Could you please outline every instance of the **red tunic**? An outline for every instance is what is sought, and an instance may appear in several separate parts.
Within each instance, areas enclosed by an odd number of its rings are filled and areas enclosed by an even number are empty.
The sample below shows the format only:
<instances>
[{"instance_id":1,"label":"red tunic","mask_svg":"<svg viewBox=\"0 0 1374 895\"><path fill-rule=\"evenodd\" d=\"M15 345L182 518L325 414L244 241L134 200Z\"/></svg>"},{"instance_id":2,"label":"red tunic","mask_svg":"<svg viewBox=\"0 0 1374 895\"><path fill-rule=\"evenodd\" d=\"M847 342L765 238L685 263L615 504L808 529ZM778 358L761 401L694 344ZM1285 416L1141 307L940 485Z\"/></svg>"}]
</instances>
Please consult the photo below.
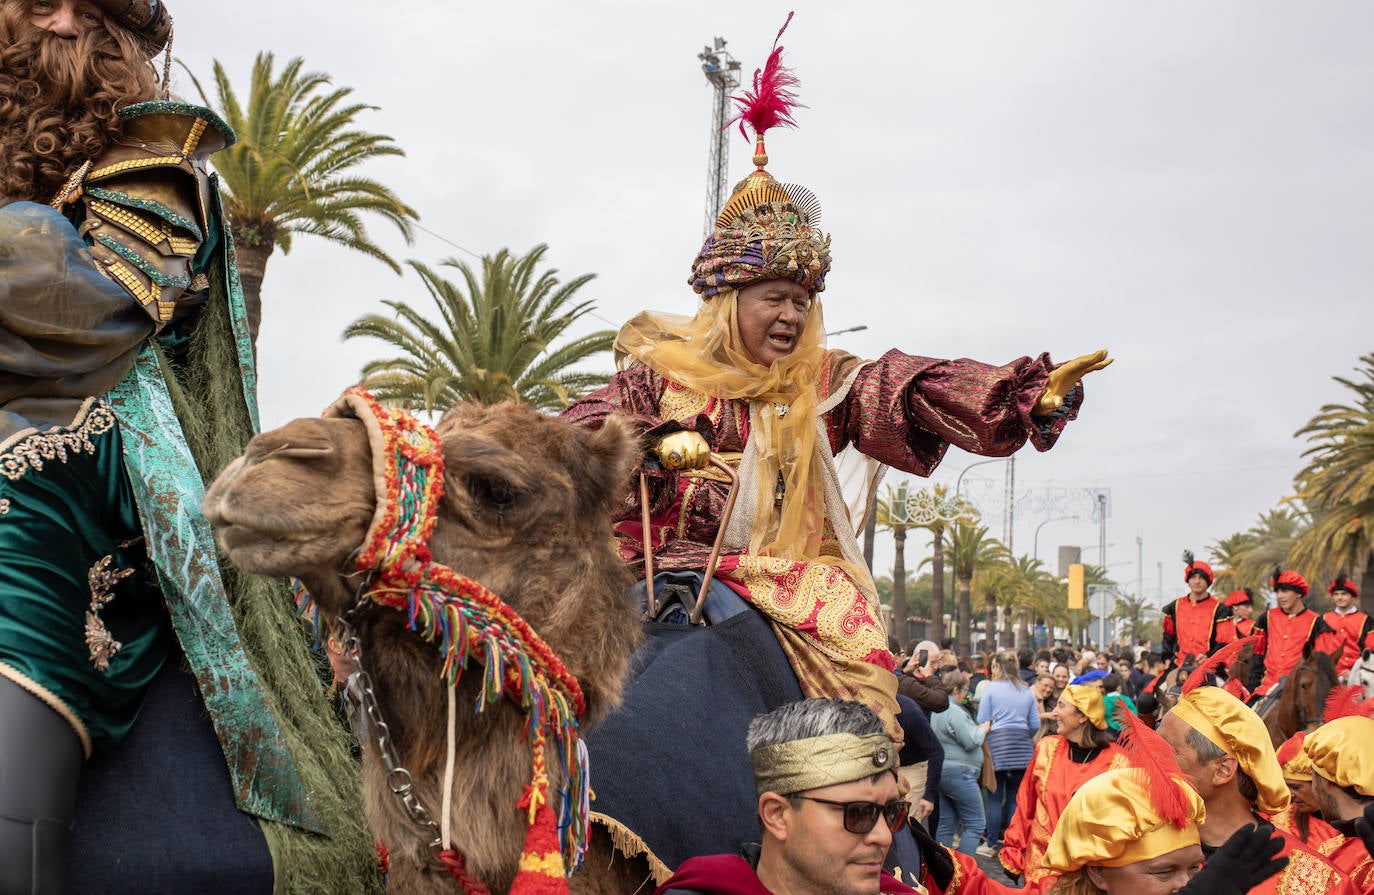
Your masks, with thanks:
<instances>
[{"instance_id":1,"label":"red tunic","mask_svg":"<svg viewBox=\"0 0 1374 895\"><path fill-rule=\"evenodd\" d=\"M1248 637L1253 633L1255 622L1253 618L1249 619L1242 619L1237 617L1232 620L1237 639Z\"/></svg>"},{"instance_id":2,"label":"red tunic","mask_svg":"<svg viewBox=\"0 0 1374 895\"><path fill-rule=\"evenodd\" d=\"M1289 864L1283 871L1251 889L1249 895L1360 895L1361 890L1329 860L1286 830L1278 829L1278 833L1283 837L1285 845L1279 854L1289 857Z\"/></svg>"},{"instance_id":3,"label":"red tunic","mask_svg":"<svg viewBox=\"0 0 1374 895\"><path fill-rule=\"evenodd\" d=\"M1054 875L1047 875L1034 884L1028 884L1023 888L1012 888L988 877L972 856L946 848L954 862L954 873L948 885L942 888L932 879L928 869L923 869L922 884L934 895L1042 895L1049 892L1058 877Z\"/></svg>"},{"instance_id":4,"label":"red tunic","mask_svg":"<svg viewBox=\"0 0 1374 895\"><path fill-rule=\"evenodd\" d=\"M1191 655L1200 659L1234 638L1230 608L1210 593L1195 603L1187 594L1165 607L1163 611L1161 651L1164 661L1171 664L1181 663L1184 657Z\"/></svg>"},{"instance_id":5,"label":"red tunic","mask_svg":"<svg viewBox=\"0 0 1374 895\"><path fill-rule=\"evenodd\" d=\"M1044 737L1037 745L1031 763L1023 777L1016 801L1016 809L1004 835L1004 845L998 858L1009 872L1023 876L1028 887L1051 873L1043 867L1043 858L1055 826L1072 796L1086 781L1108 770L1129 765L1126 756L1114 743L1106 746L1090 761L1080 764L1070 760L1069 743L1061 734Z\"/></svg>"},{"instance_id":6,"label":"red tunic","mask_svg":"<svg viewBox=\"0 0 1374 895\"><path fill-rule=\"evenodd\" d=\"M1318 851L1349 877L1358 890L1366 895L1374 895L1374 862L1362 839L1343 836L1337 833L1318 847Z\"/></svg>"},{"instance_id":7,"label":"red tunic","mask_svg":"<svg viewBox=\"0 0 1374 895\"><path fill-rule=\"evenodd\" d=\"M1341 647L1341 639L1316 612L1305 607L1298 614L1290 616L1278 608L1270 609L1257 619L1254 632L1257 637L1250 674L1249 689L1256 694L1267 695L1277 682L1300 665L1305 647L1333 654Z\"/></svg>"},{"instance_id":8,"label":"red tunic","mask_svg":"<svg viewBox=\"0 0 1374 895\"><path fill-rule=\"evenodd\" d=\"M1275 827L1283 830L1321 852L1322 845L1334 838L1339 838L1340 834L1332 826L1317 815L1308 815L1308 834L1305 838L1301 836L1297 823L1297 816L1291 804L1290 807L1270 818Z\"/></svg>"},{"instance_id":9,"label":"red tunic","mask_svg":"<svg viewBox=\"0 0 1374 895\"><path fill-rule=\"evenodd\" d=\"M1364 649L1374 649L1374 621L1364 612L1357 610L1344 615L1332 610L1322 616L1323 620L1343 639L1343 651L1336 664L1338 673L1343 676L1352 668Z\"/></svg>"}]
</instances>

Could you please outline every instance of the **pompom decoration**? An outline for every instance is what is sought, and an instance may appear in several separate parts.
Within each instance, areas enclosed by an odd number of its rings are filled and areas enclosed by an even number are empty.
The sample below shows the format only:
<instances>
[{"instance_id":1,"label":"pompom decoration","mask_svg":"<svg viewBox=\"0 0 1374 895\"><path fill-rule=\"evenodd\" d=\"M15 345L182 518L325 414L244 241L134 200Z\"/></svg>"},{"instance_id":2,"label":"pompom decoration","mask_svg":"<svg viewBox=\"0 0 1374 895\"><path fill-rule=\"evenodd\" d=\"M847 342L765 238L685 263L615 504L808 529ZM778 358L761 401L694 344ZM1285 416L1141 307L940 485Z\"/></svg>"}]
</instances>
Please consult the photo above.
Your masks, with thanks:
<instances>
[{"instance_id":1,"label":"pompom decoration","mask_svg":"<svg viewBox=\"0 0 1374 895\"><path fill-rule=\"evenodd\" d=\"M589 793L586 750L580 739L579 721L586 708L581 686L558 655L511 606L479 583L432 559L428 544L436 522L444 484L444 455L438 434L404 410L385 406L360 387L345 393L355 411L369 415L383 436L386 449L376 458L385 479L384 509L360 548L355 567L373 576L364 597L405 614L407 627L435 646L443 660L441 677L453 687L471 663L481 664L482 691L475 709L479 712L505 698L519 704L526 716L525 734L533 753L533 775L517 806L528 815L525 848L511 895L567 895L567 874L581 865L587 842ZM486 888L467 874L464 857L450 849L439 856L468 895L483 895ZM568 783L552 792L546 763L550 754L555 757ZM556 796L562 824L549 802Z\"/></svg>"},{"instance_id":2,"label":"pompom decoration","mask_svg":"<svg viewBox=\"0 0 1374 895\"><path fill-rule=\"evenodd\" d=\"M1188 824L1189 802L1181 787L1190 785L1177 763L1171 746L1155 731L1150 728L1122 703L1117 702L1113 717L1121 726L1118 743L1133 767L1143 771L1148 778L1148 787L1154 809L1166 820L1180 830Z\"/></svg>"},{"instance_id":3,"label":"pompom decoration","mask_svg":"<svg viewBox=\"0 0 1374 895\"><path fill-rule=\"evenodd\" d=\"M1237 659L1246 645L1253 644L1257 638L1252 636L1234 641L1219 649L1195 669L1185 681L1181 689L1181 693L1186 693L1206 683L1206 678L1214 674L1219 670L1229 669L1230 665Z\"/></svg>"}]
</instances>

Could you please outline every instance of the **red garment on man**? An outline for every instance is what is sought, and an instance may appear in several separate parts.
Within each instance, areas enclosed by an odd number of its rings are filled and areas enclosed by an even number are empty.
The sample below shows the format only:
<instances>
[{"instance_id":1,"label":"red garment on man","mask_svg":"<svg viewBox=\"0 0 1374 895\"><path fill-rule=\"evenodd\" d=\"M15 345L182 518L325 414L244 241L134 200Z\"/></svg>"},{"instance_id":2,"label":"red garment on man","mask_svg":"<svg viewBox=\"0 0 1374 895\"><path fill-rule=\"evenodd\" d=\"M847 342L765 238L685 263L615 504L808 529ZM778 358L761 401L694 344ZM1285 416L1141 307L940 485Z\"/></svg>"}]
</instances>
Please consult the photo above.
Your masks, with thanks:
<instances>
[{"instance_id":1,"label":"red garment on man","mask_svg":"<svg viewBox=\"0 0 1374 895\"><path fill-rule=\"evenodd\" d=\"M1255 694L1267 695L1277 682L1286 676L1301 663L1304 650L1308 648L1334 654L1341 646L1341 638L1314 610L1304 607L1299 613L1290 616L1279 608L1270 609L1257 619L1254 631L1256 638L1248 688Z\"/></svg>"},{"instance_id":2,"label":"red garment on man","mask_svg":"<svg viewBox=\"0 0 1374 895\"><path fill-rule=\"evenodd\" d=\"M1333 609L1323 614L1322 619L1343 639L1343 651L1336 664L1338 673L1344 675L1352 668L1364 649L1374 649L1374 621L1363 611L1355 610L1347 614L1342 614Z\"/></svg>"},{"instance_id":3,"label":"red garment on man","mask_svg":"<svg viewBox=\"0 0 1374 895\"><path fill-rule=\"evenodd\" d=\"M1232 620L1237 639L1248 637L1252 635L1255 624L1255 619L1243 619L1235 616Z\"/></svg>"},{"instance_id":4,"label":"red garment on man","mask_svg":"<svg viewBox=\"0 0 1374 895\"><path fill-rule=\"evenodd\" d=\"M1180 664L1188 654L1200 659L1235 638L1235 629L1231 622L1231 609L1209 592L1203 599L1195 602L1187 594L1163 608L1161 655L1165 662L1171 665Z\"/></svg>"},{"instance_id":5,"label":"red garment on man","mask_svg":"<svg viewBox=\"0 0 1374 895\"><path fill-rule=\"evenodd\" d=\"M1343 836L1333 830L1334 836L1318 846L1318 851L1349 877L1352 883L1365 895L1374 895L1374 861L1362 839Z\"/></svg>"},{"instance_id":6,"label":"red garment on man","mask_svg":"<svg viewBox=\"0 0 1374 895\"><path fill-rule=\"evenodd\" d=\"M1289 857L1289 864L1283 871L1251 889L1249 895L1307 895L1311 893L1323 893L1327 895L1361 895L1361 890L1340 870L1329 860L1287 830L1276 828L1285 845L1278 855Z\"/></svg>"},{"instance_id":7,"label":"red garment on man","mask_svg":"<svg viewBox=\"0 0 1374 895\"><path fill-rule=\"evenodd\" d=\"M1275 827L1285 831L1311 847L1325 854L1321 847L1325 843L1341 836L1334 827L1315 814L1307 814L1308 833L1306 837L1301 836L1297 823L1297 815L1290 803L1290 807L1270 818Z\"/></svg>"},{"instance_id":8,"label":"red garment on man","mask_svg":"<svg viewBox=\"0 0 1374 895\"><path fill-rule=\"evenodd\" d=\"M1023 876L1028 886L1051 874L1043 865L1043 860L1051 835L1071 797L1088 780L1108 770L1129 765L1126 755L1114 744L1105 745L1088 761L1079 764L1071 759L1069 741L1059 734L1043 738L1036 746L1032 760L1023 777L1016 799L1016 809L1003 837L1003 847L998 856L1001 863L1011 873Z\"/></svg>"},{"instance_id":9,"label":"red garment on man","mask_svg":"<svg viewBox=\"0 0 1374 895\"><path fill-rule=\"evenodd\" d=\"M922 883L932 895L1042 895L1049 892L1060 877L1051 874L1044 877L1037 883L1027 885L1023 888L1012 888L988 877L972 856L946 848L954 862L954 874L948 884L943 887L933 879L928 871L923 872Z\"/></svg>"},{"instance_id":10,"label":"red garment on man","mask_svg":"<svg viewBox=\"0 0 1374 895\"><path fill-rule=\"evenodd\" d=\"M759 879L753 865L742 856L733 854L719 854L692 858L684 861L673 876L655 891L654 895L667 895L684 890L722 895L773 895ZM885 871L881 876L880 892L892 895L916 895L917 890L901 882ZM993 890L983 890L976 895L992 895Z\"/></svg>"}]
</instances>

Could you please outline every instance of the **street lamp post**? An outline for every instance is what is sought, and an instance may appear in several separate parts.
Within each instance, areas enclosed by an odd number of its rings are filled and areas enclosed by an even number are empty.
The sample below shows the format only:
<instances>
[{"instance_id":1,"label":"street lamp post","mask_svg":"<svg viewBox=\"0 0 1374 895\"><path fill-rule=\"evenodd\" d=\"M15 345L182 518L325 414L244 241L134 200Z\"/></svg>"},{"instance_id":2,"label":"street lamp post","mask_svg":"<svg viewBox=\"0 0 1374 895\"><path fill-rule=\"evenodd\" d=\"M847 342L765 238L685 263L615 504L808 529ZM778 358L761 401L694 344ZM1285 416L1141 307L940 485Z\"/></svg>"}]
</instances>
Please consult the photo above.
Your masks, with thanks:
<instances>
[{"instance_id":1,"label":"street lamp post","mask_svg":"<svg viewBox=\"0 0 1374 895\"><path fill-rule=\"evenodd\" d=\"M1063 516L1046 520L1040 523L1035 530L1033 538L1033 558L1038 560L1038 537L1041 529L1046 525L1053 522L1060 521L1074 520L1077 521L1079 517L1075 516Z\"/></svg>"}]
</instances>

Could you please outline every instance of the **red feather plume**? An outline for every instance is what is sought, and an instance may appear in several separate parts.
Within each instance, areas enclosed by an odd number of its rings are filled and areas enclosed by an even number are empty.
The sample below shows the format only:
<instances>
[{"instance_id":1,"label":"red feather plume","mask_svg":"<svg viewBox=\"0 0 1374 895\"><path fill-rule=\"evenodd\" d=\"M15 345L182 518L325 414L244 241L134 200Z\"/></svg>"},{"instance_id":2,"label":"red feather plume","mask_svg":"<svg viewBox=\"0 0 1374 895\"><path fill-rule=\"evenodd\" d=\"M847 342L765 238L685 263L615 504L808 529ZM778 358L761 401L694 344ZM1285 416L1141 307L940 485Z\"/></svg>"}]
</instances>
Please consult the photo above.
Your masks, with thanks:
<instances>
[{"instance_id":1,"label":"red feather plume","mask_svg":"<svg viewBox=\"0 0 1374 895\"><path fill-rule=\"evenodd\" d=\"M1181 693L1186 693L1204 684L1206 677L1220 669L1228 668L1234 662L1246 645L1255 643L1256 638L1252 636L1234 641L1219 649L1195 669L1185 681L1181 689Z\"/></svg>"},{"instance_id":2,"label":"red feather plume","mask_svg":"<svg viewBox=\"0 0 1374 895\"><path fill-rule=\"evenodd\" d=\"M776 45L795 13L789 12L787 19L775 38L773 49L764 67L755 71L753 78L753 89L733 99L740 111L726 125L739 121L740 134L749 137L744 125L749 124L757 137L773 127L781 126L796 127L791 111L805 107L797 102L797 94L793 91L800 85L797 77L781 63L783 47Z\"/></svg>"},{"instance_id":3,"label":"red feather plume","mask_svg":"<svg viewBox=\"0 0 1374 895\"><path fill-rule=\"evenodd\" d=\"M1181 830L1188 824L1189 804L1185 794L1179 787L1190 785L1176 761L1172 747L1121 702L1117 702L1114 718L1121 726L1118 742L1131 764L1145 773L1153 807L1164 818Z\"/></svg>"},{"instance_id":4,"label":"red feather plume","mask_svg":"<svg viewBox=\"0 0 1374 895\"><path fill-rule=\"evenodd\" d=\"M1301 752L1306 735L1305 731L1298 731L1276 749L1276 757L1281 767L1286 765Z\"/></svg>"},{"instance_id":5,"label":"red feather plume","mask_svg":"<svg viewBox=\"0 0 1374 895\"><path fill-rule=\"evenodd\" d=\"M1361 700L1364 693L1359 686L1333 686L1329 692L1324 708L1323 720L1327 722L1344 717L1360 715L1363 704Z\"/></svg>"}]
</instances>

